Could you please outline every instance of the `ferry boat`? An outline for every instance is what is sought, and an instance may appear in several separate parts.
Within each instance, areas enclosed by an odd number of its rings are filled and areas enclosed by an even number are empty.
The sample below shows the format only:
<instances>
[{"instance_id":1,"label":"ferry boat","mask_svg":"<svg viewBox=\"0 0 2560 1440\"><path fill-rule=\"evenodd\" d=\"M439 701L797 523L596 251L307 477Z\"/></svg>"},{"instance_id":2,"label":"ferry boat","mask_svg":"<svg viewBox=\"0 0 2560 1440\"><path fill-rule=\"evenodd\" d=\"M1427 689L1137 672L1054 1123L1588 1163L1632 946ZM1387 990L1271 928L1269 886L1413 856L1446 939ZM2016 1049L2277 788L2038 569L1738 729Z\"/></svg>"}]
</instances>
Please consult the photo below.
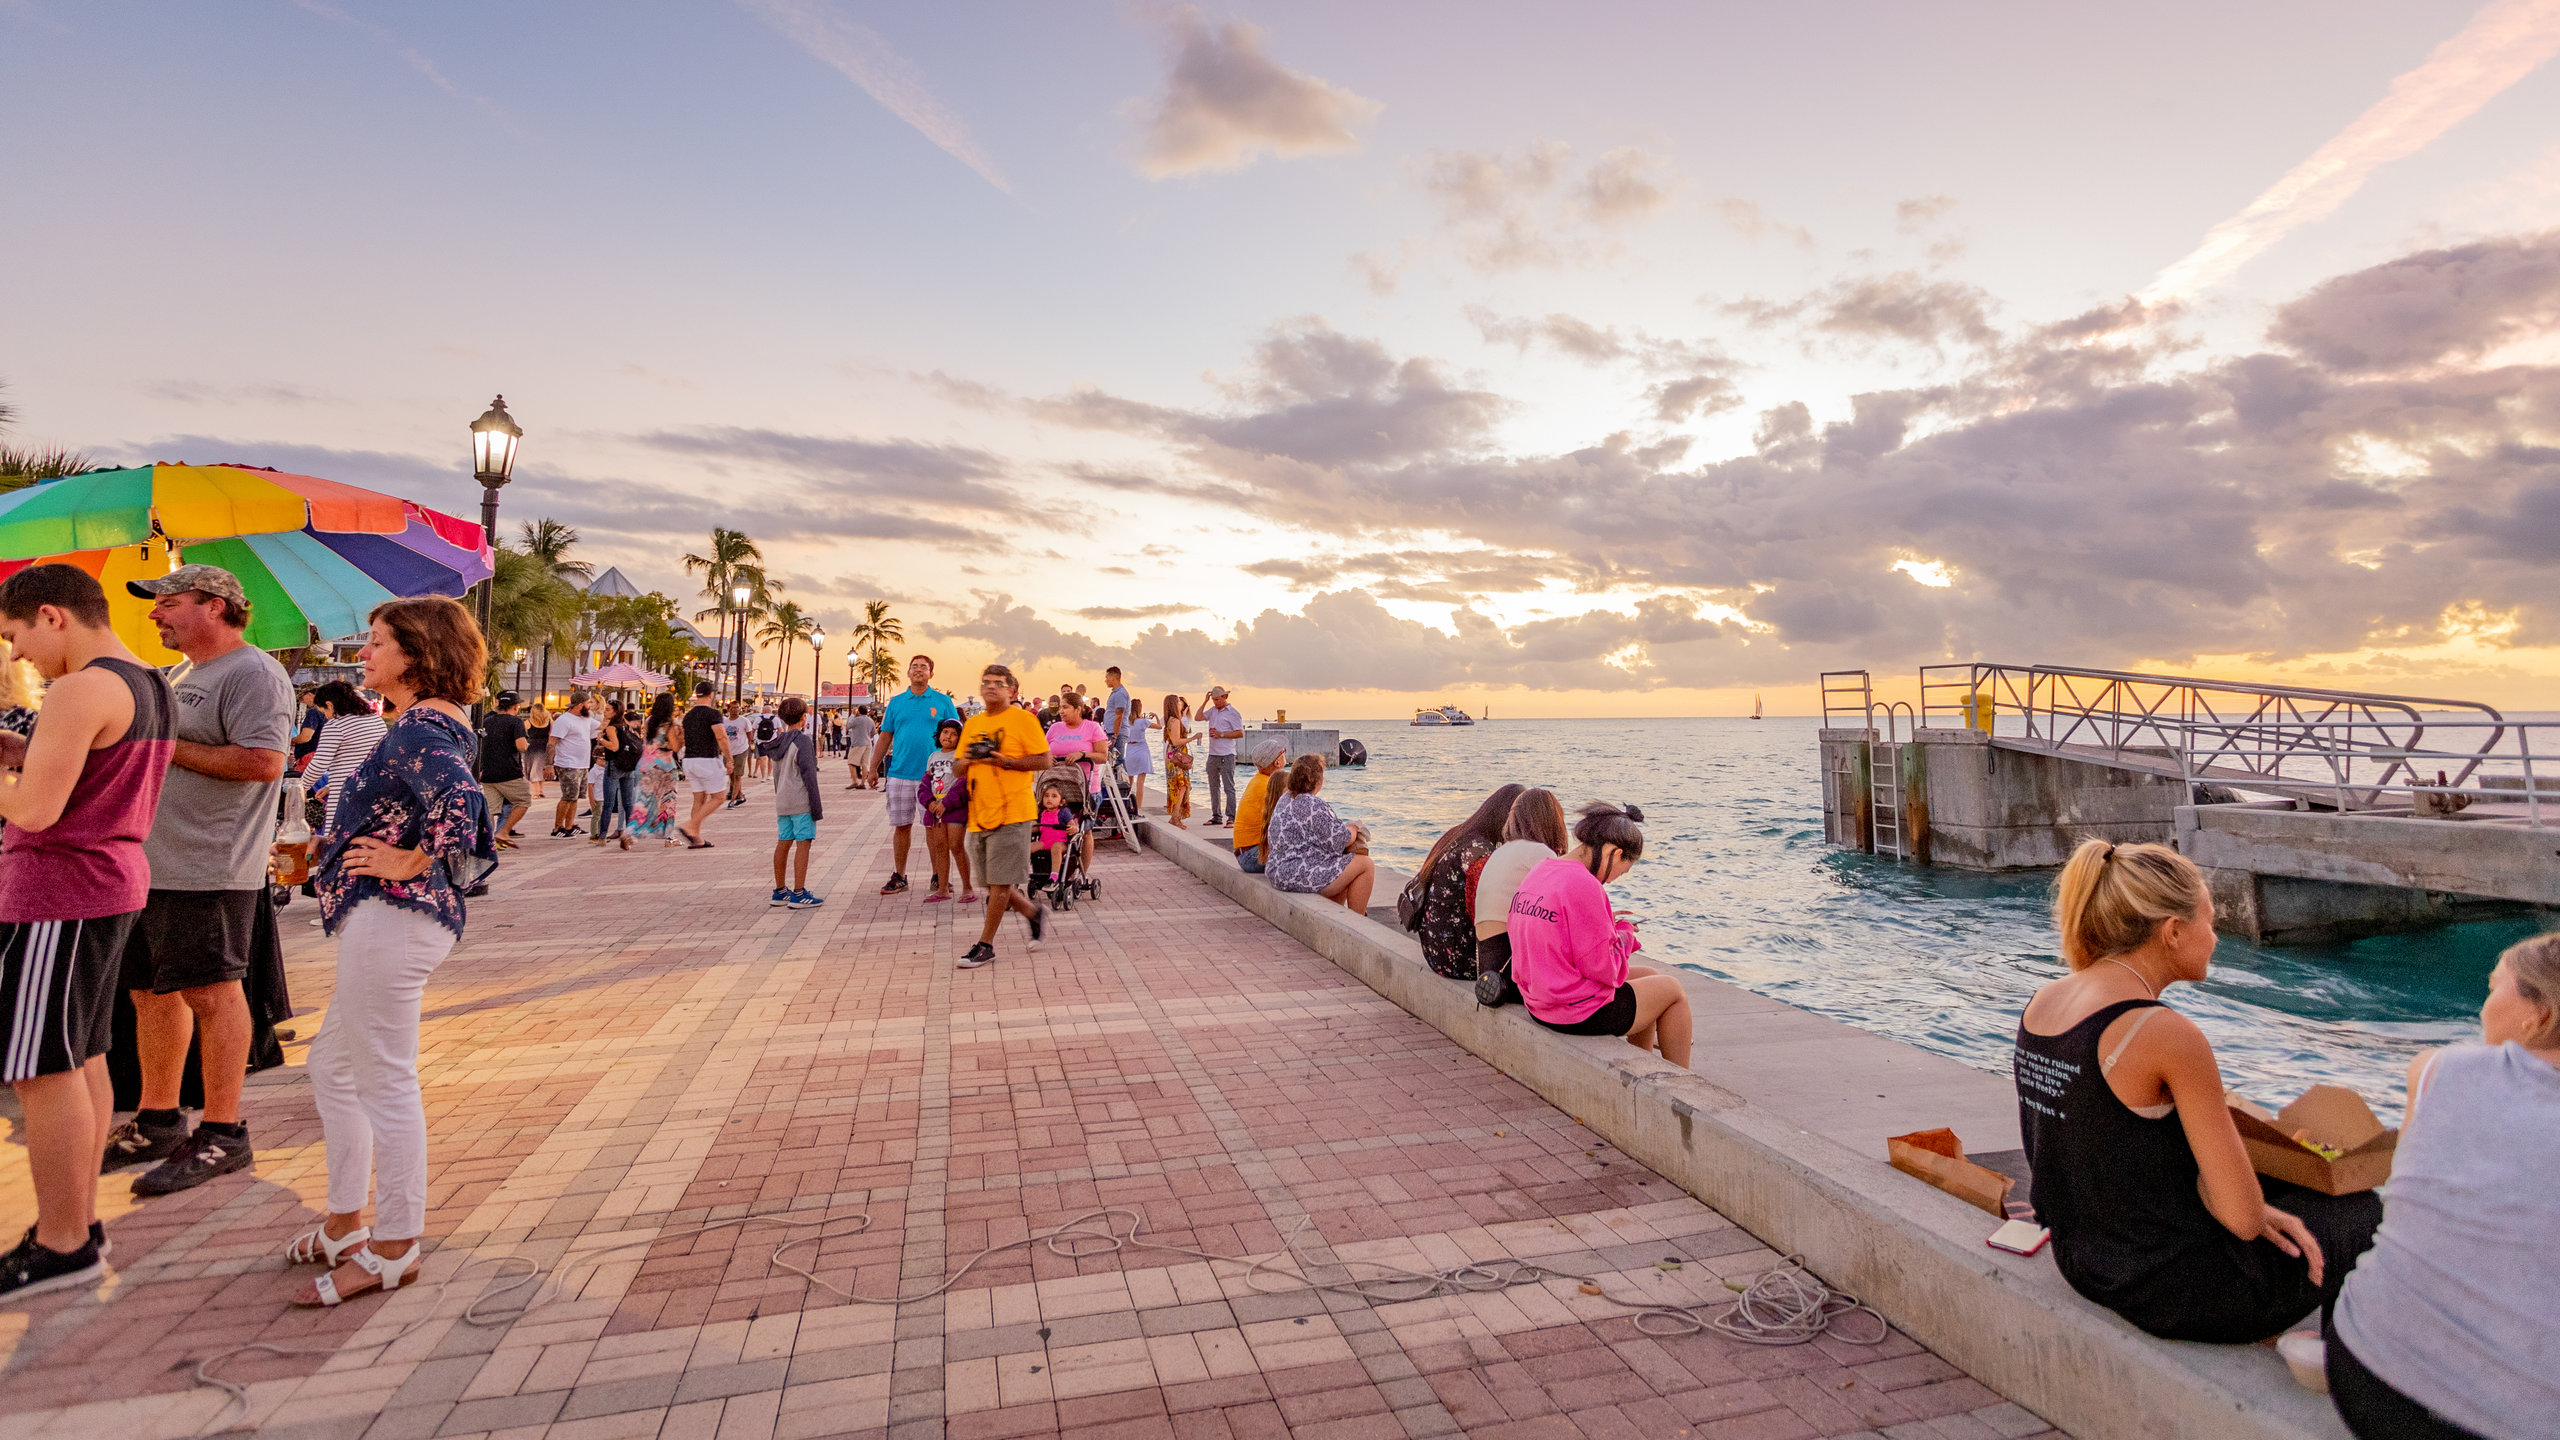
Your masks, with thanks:
<instances>
[{"instance_id":1,"label":"ferry boat","mask_svg":"<svg viewBox=\"0 0 2560 1440\"><path fill-rule=\"evenodd\" d=\"M1457 706L1445 704L1437 707L1417 709L1410 723L1414 726L1469 726L1476 723L1474 718Z\"/></svg>"}]
</instances>

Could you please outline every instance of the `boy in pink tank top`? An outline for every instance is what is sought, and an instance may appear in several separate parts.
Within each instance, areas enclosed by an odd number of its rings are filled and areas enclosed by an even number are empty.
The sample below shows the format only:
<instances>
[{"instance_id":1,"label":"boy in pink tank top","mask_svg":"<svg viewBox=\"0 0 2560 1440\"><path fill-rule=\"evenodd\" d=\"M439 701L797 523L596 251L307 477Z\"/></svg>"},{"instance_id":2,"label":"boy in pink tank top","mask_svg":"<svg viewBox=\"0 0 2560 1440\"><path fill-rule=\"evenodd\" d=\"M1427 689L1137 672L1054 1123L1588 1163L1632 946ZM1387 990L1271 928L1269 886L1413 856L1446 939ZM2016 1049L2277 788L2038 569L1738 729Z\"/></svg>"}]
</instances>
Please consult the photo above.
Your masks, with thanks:
<instances>
[{"instance_id":1,"label":"boy in pink tank top","mask_svg":"<svg viewBox=\"0 0 2560 1440\"><path fill-rule=\"evenodd\" d=\"M27 1117L27 1152L37 1195L38 1223L0 1261L0 1303L45 1291L93 1283L103 1275L103 1232L95 1217L95 1190L114 1105L105 1063L125 942L149 893L150 873L144 852L173 748L173 698L164 677L133 655L112 631L106 597L97 580L71 564L44 564L23 569L0 584L0 637L49 681L43 707L31 737L0 736L0 838L0 1079L12 1084Z\"/></svg>"}]
</instances>

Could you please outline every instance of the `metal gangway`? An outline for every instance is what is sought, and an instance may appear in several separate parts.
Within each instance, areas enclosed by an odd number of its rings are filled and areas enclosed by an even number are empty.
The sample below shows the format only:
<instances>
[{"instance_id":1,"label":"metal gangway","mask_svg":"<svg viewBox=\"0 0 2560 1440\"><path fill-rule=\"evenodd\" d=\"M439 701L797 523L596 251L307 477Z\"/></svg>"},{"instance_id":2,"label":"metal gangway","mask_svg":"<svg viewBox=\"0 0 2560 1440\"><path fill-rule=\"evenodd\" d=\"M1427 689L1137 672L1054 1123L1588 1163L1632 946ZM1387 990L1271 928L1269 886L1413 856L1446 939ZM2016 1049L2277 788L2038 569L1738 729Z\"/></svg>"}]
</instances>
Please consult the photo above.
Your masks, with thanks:
<instances>
[{"instance_id":1,"label":"metal gangway","mask_svg":"<svg viewBox=\"0 0 2560 1440\"><path fill-rule=\"evenodd\" d=\"M2055 666L1975 663L1921 667L1918 726L1984 731L1994 746L2180 779L2199 790L2217 786L2249 796L2291 801L2300 808L2494 821L2540 828L2560 826L2560 723L2508 720L2496 708L2476 702ZM1863 675L1851 686L1843 673L1824 676L1825 721L1875 725L1878 706Z\"/></svg>"}]
</instances>

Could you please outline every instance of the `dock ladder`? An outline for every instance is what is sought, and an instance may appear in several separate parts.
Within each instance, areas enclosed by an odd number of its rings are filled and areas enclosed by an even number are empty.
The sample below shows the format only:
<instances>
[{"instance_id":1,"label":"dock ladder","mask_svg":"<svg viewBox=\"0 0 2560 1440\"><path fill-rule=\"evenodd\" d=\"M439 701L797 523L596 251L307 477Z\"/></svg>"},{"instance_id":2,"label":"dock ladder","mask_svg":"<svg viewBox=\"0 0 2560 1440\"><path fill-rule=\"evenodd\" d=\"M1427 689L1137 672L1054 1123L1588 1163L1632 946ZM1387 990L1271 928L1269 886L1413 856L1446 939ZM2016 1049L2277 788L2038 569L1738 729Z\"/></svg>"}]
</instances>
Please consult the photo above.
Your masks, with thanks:
<instances>
[{"instance_id":1,"label":"dock ladder","mask_svg":"<svg viewBox=\"0 0 2560 1440\"><path fill-rule=\"evenodd\" d=\"M1876 707L1882 719L1881 738L1870 742L1871 831L1874 853L1899 860L1911 859L1909 827L1906 822L1902 767L1905 742L1898 738L1897 717L1913 725L1916 739L1916 716L1907 702L1892 702Z\"/></svg>"}]
</instances>

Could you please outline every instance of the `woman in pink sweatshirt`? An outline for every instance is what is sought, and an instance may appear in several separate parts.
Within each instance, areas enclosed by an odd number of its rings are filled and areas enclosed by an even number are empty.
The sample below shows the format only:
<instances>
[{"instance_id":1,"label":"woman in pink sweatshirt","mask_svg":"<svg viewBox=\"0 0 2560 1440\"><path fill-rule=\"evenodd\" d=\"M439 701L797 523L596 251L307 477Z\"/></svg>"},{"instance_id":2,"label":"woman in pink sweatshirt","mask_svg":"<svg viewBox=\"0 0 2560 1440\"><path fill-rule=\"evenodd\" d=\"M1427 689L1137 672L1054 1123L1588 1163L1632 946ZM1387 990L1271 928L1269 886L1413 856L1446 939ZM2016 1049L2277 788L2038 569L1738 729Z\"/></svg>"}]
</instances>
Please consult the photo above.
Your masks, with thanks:
<instances>
[{"instance_id":1,"label":"woman in pink sweatshirt","mask_svg":"<svg viewBox=\"0 0 2560 1440\"><path fill-rule=\"evenodd\" d=\"M1627 957L1641 947L1631 921L1613 915L1604 886L1630 870L1642 852L1641 812L1636 806L1586 805L1572 832L1576 845L1569 855L1540 863L1523 879L1510 904L1511 972L1532 1018L1548 1028L1566 1034L1620 1036L1685 1068L1690 1060L1692 1017L1682 983L1647 966L1629 966Z\"/></svg>"}]
</instances>

